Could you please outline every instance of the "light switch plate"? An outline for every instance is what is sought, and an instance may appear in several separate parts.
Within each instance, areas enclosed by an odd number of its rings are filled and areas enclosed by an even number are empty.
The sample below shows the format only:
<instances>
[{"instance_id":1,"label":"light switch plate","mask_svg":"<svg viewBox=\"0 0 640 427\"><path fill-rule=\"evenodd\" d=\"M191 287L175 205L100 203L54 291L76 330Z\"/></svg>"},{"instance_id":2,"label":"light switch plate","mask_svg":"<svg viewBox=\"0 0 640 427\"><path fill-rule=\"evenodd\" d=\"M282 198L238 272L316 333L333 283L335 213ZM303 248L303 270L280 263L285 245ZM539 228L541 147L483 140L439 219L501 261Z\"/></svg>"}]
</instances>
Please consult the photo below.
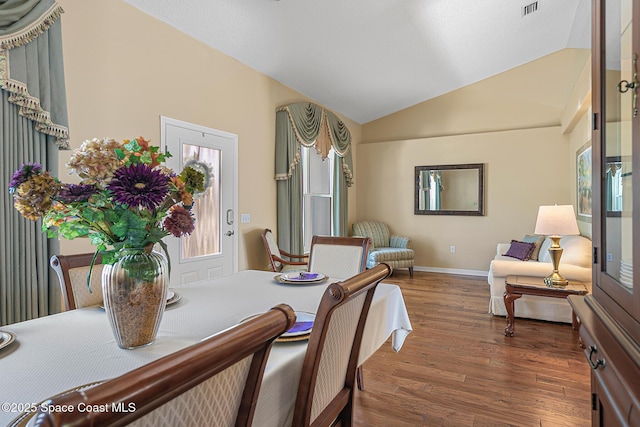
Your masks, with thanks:
<instances>
[{"instance_id":1,"label":"light switch plate","mask_svg":"<svg viewBox=\"0 0 640 427\"><path fill-rule=\"evenodd\" d=\"M251 215L248 213L244 213L242 214L241 215L241 223L250 223L251 219Z\"/></svg>"}]
</instances>

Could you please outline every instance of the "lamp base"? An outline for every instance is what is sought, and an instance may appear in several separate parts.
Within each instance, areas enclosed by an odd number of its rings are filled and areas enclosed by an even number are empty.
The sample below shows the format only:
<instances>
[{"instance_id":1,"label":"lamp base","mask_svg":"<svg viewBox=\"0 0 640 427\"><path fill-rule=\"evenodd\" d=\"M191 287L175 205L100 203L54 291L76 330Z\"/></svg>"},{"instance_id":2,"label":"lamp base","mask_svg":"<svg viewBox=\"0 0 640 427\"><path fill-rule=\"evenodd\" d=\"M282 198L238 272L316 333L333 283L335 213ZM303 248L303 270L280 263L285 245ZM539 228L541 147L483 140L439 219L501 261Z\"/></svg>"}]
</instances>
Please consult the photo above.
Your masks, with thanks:
<instances>
[{"instance_id":1,"label":"lamp base","mask_svg":"<svg viewBox=\"0 0 640 427\"><path fill-rule=\"evenodd\" d=\"M552 261L553 267L553 272L548 276L544 279L544 283L549 287L564 287L568 285L568 280L561 275L558 270L560 261L563 251L559 243L561 236L557 235L551 235L550 238L552 243L548 249Z\"/></svg>"},{"instance_id":2,"label":"lamp base","mask_svg":"<svg viewBox=\"0 0 640 427\"><path fill-rule=\"evenodd\" d=\"M566 279L558 273L554 272L548 276L544 278L544 282L547 287L566 287L568 284L568 280Z\"/></svg>"}]
</instances>

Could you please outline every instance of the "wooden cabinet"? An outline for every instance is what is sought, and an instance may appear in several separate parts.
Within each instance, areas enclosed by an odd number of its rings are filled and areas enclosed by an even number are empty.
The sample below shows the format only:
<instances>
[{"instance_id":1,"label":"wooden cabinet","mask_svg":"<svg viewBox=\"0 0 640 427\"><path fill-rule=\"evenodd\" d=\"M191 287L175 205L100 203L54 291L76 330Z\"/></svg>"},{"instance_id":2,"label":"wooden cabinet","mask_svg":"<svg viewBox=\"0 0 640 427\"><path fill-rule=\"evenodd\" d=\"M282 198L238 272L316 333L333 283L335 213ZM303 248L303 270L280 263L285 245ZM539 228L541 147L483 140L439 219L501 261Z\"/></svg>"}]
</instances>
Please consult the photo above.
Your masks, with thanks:
<instances>
[{"instance_id":1,"label":"wooden cabinet","mask_svg":"<svg viewBox=\"0 0 640 427\"><path fill-rule=\"evenodd\" d=\"M592 89L593 119L592 158L592 178L593 294L583 297L570 297L570 302L581 322L580 329L581 345L592 368L593 426L640 426L640 163L640 83L638 79L640 44L640 0L593 0Z\"/></svg>"},{"instance_id":2,"label":"wooden cabinet","mask_svg":"<svg viewBox=\"0 0 640 427\"><path fill-rule=\"evenodd\" d=\"M638 350L638 343L633 341L619 326L614 318L607 312L591 297L569 296L569 300L580 320L580 343L586 358L592 369L591 375L592 391L592 426L640 426L640 354Z\"/></svg>"}]
</instances>

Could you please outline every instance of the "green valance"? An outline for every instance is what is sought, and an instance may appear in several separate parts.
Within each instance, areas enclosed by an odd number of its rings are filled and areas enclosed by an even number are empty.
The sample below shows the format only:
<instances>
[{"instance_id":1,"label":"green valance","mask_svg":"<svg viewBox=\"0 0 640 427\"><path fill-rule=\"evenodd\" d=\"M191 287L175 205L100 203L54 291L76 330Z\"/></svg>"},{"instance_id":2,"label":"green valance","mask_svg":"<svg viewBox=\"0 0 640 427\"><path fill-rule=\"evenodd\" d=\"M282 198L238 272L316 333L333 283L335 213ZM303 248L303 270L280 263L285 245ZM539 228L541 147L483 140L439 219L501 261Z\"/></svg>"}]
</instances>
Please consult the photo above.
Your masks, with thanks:
<instances>
[{"instance_id":1,"label":"green valance","mask_svg":"<svg viewBox=\"0 0 640 427\"><path fill-rule=\"evenodd\" d=\"M19 107L19 114L33 121L37 131L55 137L55 143L60 148L66 149L69 145L69 137L63 64L61 26L59 18L63 10L54 0L0 0L0 89L9 93L9 102Z\"/></svg>"},{"instance_id":2,"label":"green valance","mask_svg":"<svg viewBox=\"0 0 640 427\"><path fill-rule=\"evenodd\" d=\"M287 180L291 178L293 172L300 160L300 148L298 144L308 147L314 146L323 159L327 157L331 148L341 160L339 167L344 175L347 187L353 184L351 141L351 135L346 125L333 112L329 111L318 105L310 103L295 103L281 107L276 110L277 135L283 136L288 135L294 136L296 139L285 137L276 139L276 180Z\"/></svg>"}]
</instances>

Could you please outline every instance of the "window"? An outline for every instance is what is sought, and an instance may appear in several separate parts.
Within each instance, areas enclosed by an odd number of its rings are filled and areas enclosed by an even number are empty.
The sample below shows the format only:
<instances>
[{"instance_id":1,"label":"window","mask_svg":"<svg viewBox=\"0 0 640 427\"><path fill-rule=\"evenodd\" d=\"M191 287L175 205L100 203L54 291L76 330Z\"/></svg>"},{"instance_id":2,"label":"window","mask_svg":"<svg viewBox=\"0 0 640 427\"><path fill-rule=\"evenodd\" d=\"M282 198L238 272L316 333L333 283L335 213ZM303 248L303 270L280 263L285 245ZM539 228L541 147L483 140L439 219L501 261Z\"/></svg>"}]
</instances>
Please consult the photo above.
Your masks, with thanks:
<instances>
[{"instance_id":1,"label":"window","mask_svg":"<svg viewBox=\"0 0 640 427\"><path fill-rule=\"evenodd\" d=\"M329 156L323 160L313 147L301 146L301 152L303 183L303 223L304 249L305 253L309 252L313 235L331 235L332 226L333 186L333 179L334 155L333 150L329 151Z\"/></svg>"}]
</instances>

